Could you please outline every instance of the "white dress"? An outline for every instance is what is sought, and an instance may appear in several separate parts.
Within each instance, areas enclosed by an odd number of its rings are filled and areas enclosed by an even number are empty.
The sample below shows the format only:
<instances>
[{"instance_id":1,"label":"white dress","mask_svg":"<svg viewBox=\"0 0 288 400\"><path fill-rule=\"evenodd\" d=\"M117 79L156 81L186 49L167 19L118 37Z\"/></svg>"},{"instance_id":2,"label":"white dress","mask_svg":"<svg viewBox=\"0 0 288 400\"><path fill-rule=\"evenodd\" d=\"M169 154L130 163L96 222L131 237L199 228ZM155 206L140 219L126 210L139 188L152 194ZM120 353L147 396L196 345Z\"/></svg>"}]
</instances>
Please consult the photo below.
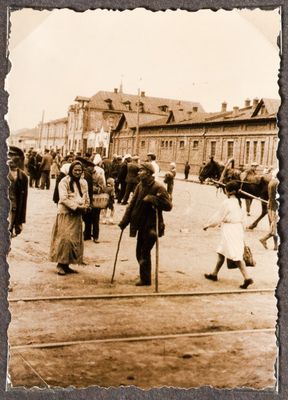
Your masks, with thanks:
<instances>
[{"instance_id":1,"label":"white dress","mask_svg":"<svg viewBox=\"0 0 288 400\"><path fill-rule=\"evenodd\" d=\"M208 222L206 226L210 227L214 227L221 224L221 239L216 251L226 257L234 261L238 261L243 260L244 246L244 214L240 206L237 198L232 196L232 197L225 199L220 208L217 212L212 215Z\"/></svg>"}]
</instances>

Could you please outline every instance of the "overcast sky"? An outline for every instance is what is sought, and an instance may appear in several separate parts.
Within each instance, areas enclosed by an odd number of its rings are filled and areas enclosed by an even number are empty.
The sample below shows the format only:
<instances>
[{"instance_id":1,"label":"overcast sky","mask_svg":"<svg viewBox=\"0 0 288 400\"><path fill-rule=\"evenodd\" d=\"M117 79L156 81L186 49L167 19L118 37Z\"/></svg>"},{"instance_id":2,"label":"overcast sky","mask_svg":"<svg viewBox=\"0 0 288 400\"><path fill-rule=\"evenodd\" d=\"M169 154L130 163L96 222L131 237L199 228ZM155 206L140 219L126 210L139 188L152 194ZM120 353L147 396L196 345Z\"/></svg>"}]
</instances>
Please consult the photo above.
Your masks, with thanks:
<instances>
[{"instance_id":1,"label":"overcast sky","mask_svg":"<svg viewBox=\"0 0 288 400\"><path fill-rule=\"evenodd\" d=\"M11 131L26 128L32 128L38 124L45 109L45 121L65 117L69 106L77 95L89 97L101 90L113 91L114 87L119 87L122 79L124 93L137 94L138 88L152 96L196 101L200 102L206 111L219 111L223 101L228 102L228 109L232 109L234 105L242 106L245 99L258 97L279 98L278 77L280 59L277 38L280 31L280 11L249 10L219 11L201 10L197 12L178 11L152 12L142 9L121 12L115 11L97 10L78 13L68 10L40 11L26 9L11 13L11 32L9 48L12 67L6 81L6 88L9 93L9 112L7 117Z\"/></svg>"}]
</instances>

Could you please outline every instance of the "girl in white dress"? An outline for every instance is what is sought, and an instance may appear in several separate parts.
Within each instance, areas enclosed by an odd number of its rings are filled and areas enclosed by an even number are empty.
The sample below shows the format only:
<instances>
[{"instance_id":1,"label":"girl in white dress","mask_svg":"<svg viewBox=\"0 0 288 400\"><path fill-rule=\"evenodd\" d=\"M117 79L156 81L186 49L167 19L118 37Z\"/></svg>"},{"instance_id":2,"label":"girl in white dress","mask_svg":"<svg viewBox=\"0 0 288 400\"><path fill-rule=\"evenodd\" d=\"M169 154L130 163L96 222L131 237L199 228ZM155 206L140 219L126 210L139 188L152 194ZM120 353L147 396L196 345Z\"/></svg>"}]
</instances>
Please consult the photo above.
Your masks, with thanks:
<instances>
[{"instance_id":1,"label":"girl in white dress","mask_svg":"<svg viewBox=\"0 0 288 400\"><path fill-rule=\"evenodd\" d=\"M227 197L222 204L219 209L209 220L203 228L205 231L210 227L221 225L221 237L220 242L217 248L218 258L214 271L209 274L204 274L205 278L214 281L218 281L218 274L226 258L234 261L234 262L238 267L244 278L244 282L239 288L245 289L254 282L249 278L245 264L243 260L244 246L244 216L241 208L239 199L236 197L239 184L235 181L231 181L226 186L225 190Z\"/></svg>"}]
</instances>

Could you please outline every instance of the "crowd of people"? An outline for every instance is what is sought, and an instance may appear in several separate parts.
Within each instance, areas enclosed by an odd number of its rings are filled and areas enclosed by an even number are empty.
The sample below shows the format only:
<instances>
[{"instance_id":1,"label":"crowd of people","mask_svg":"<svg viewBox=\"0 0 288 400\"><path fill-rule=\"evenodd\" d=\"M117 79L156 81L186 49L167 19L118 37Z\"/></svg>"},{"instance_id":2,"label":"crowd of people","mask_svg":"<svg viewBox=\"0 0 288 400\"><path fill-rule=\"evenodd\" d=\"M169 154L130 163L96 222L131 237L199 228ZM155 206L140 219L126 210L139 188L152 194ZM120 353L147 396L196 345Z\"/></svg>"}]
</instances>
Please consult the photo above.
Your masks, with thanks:
<instances>
[{"instance_id":1,"label":"crowd of people","mask_svg":"<svg viewBox=\"0 0 288 400\"><path fill-rule=\"evenodd\" d=\"M149 153L144 161L140 161L139 156L127 154L123 157L114 153L111 160L96 153L91 155L69 152L64 158L59 151L44 150L43 155L31 148L25 155L18 147L9 146L9 178L10 182L9 195L11 205L9 219L10 223L9 230L12 237L21 233L23 222L25 224L28 187L50 190L50 178L55 178L55 186L52 199L57 205L57 215L53 226L50 249L50 260L56 263L57 274L64 275L78 272L69 265L83 263L84 242L92 239L95 244L99 243L100 217L104 223L114 223L115 202L127 206L124 215L118 225L122 231L130 224L130 237L137 237L136 250L140 279L136 282L137 286L151 285L151 251L158 237L164 236L164 226L163 211L170 211L172 207L174 181L176 176L176 164L171 162L164 178L160 177L160 170L155 154ZM244 279L240 287L245 289L253 283L247 272L243 258L245 240L244 235L245 228L242 208L236 185L231 182L226 185L227 198L216 213L208 220L203 229L221 225L221 239L217 249L218 259L213 272L204 274L206 279L217 281L219 272L225 260L232 260L239 269ZM267 249L267 240L273 236L275 250L277 250L277 211L278 205L276 198L278 181L274 173L269 184L269 201L268 205L270 226L269 231L259 242ZM188 160L184 167L184 177L188 178L190 168ZM253 165L245 174L253 173Z\"/></svg>"}]
</instances>

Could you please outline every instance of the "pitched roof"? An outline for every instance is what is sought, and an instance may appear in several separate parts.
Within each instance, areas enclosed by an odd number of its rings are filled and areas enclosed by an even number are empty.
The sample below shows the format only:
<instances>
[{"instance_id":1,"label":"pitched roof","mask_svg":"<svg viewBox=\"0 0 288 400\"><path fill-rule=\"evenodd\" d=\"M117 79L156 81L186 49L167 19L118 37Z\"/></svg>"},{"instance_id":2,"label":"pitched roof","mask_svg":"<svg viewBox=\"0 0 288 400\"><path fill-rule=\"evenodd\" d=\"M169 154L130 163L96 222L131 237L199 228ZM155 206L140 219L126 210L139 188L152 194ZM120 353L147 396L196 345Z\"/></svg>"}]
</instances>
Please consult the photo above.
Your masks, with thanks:
<instances>
[{"instance_id":1,"label":"pitched roof","mask_svg":"<svg viewBox=\"0 0 288 400\"><path fill-rule=\"evenodd\" d=\"M145 124L145 125L150 123L153 121L159 120L159 115L151 114L139 113L139 126ZM123 113L126 120L129 128L132 128L137 126L137 113ZM166 122L167 118L167 116L165 119ZM162 120L164 119L162 118L161 118Z\"/></svg>"},{"instance_id":2,"label":"pitched roof","mask_svg":"<svg viewBox=\"0 0 288 400\"><path fill-rule=\"evenodd\" d=\"M256 116L259 115L259 112L263 105L265 107L265 111L268 113L265 115L275 116L277 113L279 109L280 105L280 100L276 99L274 99L264 98L260 100L252 115L252 116Z\"/></svg>"},{"instance_id":3,"label":"pitched roof","mask_svg":"<svg viewBox=\"0 0 288 400\"><path fill-rule=\"evenodd\" d=\"M150 113L162 115L167 113L169 110L179 110L192 111L193 107L197 107L199 111L204 111L204 110L201 104L197 102L179 100L146 96L145 94L140 96L136 95L127 94L120 92L100 91L91 97L88 107L98 108L103 110L107 110L107 99L111 100L112 109L116 111L122 111L124 112L129 110L128 108L130 104L131 111L137 112L137 104L139 100L143 105L145 113ZM167 108L165 111L165 105Z\"/></svg>"}]
</instances>

